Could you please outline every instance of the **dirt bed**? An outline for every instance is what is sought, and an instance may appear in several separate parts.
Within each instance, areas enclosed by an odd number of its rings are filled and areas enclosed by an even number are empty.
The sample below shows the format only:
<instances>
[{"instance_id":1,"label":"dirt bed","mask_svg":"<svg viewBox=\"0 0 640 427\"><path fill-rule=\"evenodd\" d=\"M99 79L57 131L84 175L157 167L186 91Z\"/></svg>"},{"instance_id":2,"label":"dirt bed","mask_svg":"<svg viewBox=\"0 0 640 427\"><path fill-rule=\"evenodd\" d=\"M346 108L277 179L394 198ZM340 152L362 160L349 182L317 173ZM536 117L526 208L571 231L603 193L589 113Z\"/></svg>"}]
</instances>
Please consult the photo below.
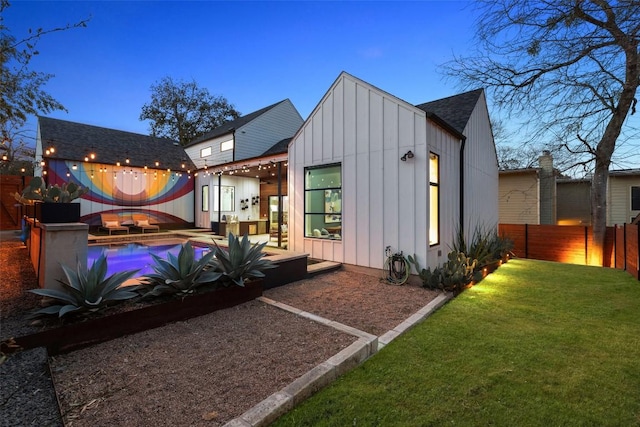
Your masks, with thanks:
<instances>
[{"instance_id":1,"label":"dirt bed","mask_svg":"<svg viewBox=\"0 0 640 427\"><path fill-rule=\"evenodd\" d=\"M63 417L67 426L166 425L219 426L234 418L355 341L354 337L258 301L253 301L236 307L108 342L50 359ZM266 297L376 335L389 331L438 295L416 286L393 286L384 284L376 277L357 272L341 270L265 291ZM11 301L2 303L4 321L13 322L17 311L34 304L32 299L21 304L20 292L36 285L23 280L25 265L21 262L23 270L11 279L19 282L11 292ZM4 405L2 412L22 424L28 420L16 419L11 407L25 407L30 396L17 393ZM39 396L51 396L52 390L38 390L37 403L40 412L57 411L50 403L56 399L43 399ZM19 357L11 357L5 364L5 374L21 369ZM7 245L4 241L0 251L6 254ZM57 425L55 420L46 425Z\"/></svg>"}]
</instances>

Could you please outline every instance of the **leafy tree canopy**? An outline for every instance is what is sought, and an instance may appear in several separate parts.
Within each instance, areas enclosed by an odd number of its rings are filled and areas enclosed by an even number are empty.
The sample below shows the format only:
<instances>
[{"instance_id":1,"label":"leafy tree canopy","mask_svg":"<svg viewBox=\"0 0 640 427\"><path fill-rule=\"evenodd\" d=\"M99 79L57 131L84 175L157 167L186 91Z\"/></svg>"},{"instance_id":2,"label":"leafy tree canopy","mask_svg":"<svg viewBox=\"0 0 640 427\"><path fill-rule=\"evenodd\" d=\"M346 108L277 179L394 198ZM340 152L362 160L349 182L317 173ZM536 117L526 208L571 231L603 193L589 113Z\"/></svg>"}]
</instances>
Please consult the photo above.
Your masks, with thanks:
<instances>
[{"instance_id":1,"label":"leafy tree canopy","mask_svg":"<svg viewBox=\"0 0 640 427\"><path fill-rule=\"evenodd\" d=\"M150 104L143 105L140 120L150 120L150 135L158 137L164 137L179 141L182 146L197 138L228 121L238 118L240 114L223 96L212 96L206 88L200 88L196 82L175 81L170 77L165 77L151 87L152 96Z\"/></svg>"}]
</instances>

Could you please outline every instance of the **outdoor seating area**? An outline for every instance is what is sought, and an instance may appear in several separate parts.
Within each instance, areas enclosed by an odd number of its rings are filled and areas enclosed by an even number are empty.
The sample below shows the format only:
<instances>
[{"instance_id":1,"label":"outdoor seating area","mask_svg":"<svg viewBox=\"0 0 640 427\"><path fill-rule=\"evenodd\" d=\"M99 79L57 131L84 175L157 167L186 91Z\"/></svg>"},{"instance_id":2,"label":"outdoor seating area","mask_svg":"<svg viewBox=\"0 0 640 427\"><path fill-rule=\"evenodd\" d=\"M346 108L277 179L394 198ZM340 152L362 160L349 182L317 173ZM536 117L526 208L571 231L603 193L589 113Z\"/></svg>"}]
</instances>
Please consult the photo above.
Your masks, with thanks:
<instances>
[{"instance_id":1,"label":"outdoor seating area","mask_svg":"<svg viewBox=\"0 0 640 427\"><path fill-rule=\"evenodd\" d=\"M107 231L110 236L114 231L123 232L129 235L129 227L122 224L120 219L117 214L101 214L101 224L98 228L103 231Z\"/></svg>"},{"instance_id":2,"label":"outdoor seating area","mask_svg":"<svg viewBox=\"0 0 640 427\"><path fill-rule=\"evenodd\" d=\"M148 216L143 214L132 214L132 218L133 222L132 228L140 230L143 234L148 231L154 232L159 232L161 228L157 225L151 224Z\"/></svg>"}]
</instances>

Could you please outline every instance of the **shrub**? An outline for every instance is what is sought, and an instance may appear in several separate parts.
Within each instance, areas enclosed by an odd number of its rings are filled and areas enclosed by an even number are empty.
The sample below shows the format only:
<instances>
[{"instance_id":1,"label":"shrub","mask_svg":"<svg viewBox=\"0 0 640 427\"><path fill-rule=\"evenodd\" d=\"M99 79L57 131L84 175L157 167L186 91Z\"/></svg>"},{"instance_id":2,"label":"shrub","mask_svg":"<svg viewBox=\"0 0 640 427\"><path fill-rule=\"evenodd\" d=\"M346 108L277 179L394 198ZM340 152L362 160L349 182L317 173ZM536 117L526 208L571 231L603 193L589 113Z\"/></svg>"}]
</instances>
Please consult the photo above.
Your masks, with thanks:
<instances>
[{"instance_id":1,"label":"shrub","mask_svg":"<svg viewBox=\"0 0 640 427\"><path fill-rule=\"evenodd\" d=\"M476 269L479 270L486 265L504 258L513 248L513 243L509 238L500 236L495 228L489 229L478 225L474 231L472 239L470 243L465 240L464 232L460 229L457 231L452 250L460 253L464 253L469 258L476 260Z\"/></svg>"},{"instance_id":2,"label":"shrub","mask_svg":"<svg viewBox=\"0 0 640 427\"><path fill-rule=\"evenodd\" d=\"M262 258L266 255L261 251L266 246L266 242L251 245L246 233L241 240L230 232L228 242L228 251L219 247L215 241L211 251L215 253L215 258L211 259L210 266L216 271L220 272L223 277L223 284L227 286L233 283L239 286L244 286L245 280L255 278L261 278L265 276L263 272L264 270L278 267L271 262L273 261Z\"/></svg>"},{"instance_id":3,"label":"shrub","mask_svg":"<svg viewBox=\"0 0 640 427\"><path fill-rule=\"evenodd\" d=\"M107 267L106 254L104 250L89 269L82 268L79 263L75 271L65 265L62 265L67 281L58 280L62 285L62 289L35 289L29 291L35 294L50 298L58 302L36 311L31 316L36 317L42 315L56 315L61 318L71 312L96 311L106 306L116 302L133 298L137 296L136 287L120 287L125 281L133 277L139 270L132 270L116 273L106 278Z\"/></svg>"},{"instance_id":4,"label":"shrub","mask_svg":"<svg viewBox=\"0 0 640 427\"><path fill-rule=\"evenodd\" d=\"M472 260L463 253L453 250L448 255L448 259L441 267L436 267L432 272L430 268L424 269L420 269L416 257L408 256L409 264L413 264L417 272L423 283L423 287L431 289L437 289L449 292L459 293L473 280L474 272L476 265L476 260Z\"/></svg>"},{"instance_id":5,"label":"shrub","mask_svg":"<svg viewBox=\"0 0 640 427\"><path fill-rule=\"evenodd\" d=\"M223 274L207 268L214 255L213 251L208 252L199 260L195 260L195 251L189 241L183 244L177 257L169 252L166 260L154 254L151 255L155 263L152 267L156 272L143 277L144 288L152 288L144 294L144 297L168 294L175 294L182 296L194 293L198 287L216 282Z\"/></svg>"}]
</instances>

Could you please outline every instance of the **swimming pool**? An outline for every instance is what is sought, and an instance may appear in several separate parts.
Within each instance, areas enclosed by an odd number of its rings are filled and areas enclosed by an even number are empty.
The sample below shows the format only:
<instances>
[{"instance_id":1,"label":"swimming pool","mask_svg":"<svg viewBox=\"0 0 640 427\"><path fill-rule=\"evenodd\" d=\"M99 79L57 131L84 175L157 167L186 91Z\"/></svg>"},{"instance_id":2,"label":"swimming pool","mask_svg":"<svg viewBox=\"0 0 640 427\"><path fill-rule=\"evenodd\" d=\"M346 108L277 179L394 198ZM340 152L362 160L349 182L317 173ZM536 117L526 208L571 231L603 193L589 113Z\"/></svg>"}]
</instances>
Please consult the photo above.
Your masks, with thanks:
<instances>
[{"instance_id":1,"label":"swimming pool","mask_svg":"<svg viewBox=\"0 0 640 427\"><path fill-rule=\"evenodd\" d=\"M101 245L92 245L88 247L87 265L89 268L99 256L104 249L106 251L107 261L107 276L111 275L117 272L139 269L136 277L146 275L154 272L152 266L154 262L151 256L152 253L165 259L167 258L167 252L177 256L181 248L181 244L145 244L133 242L132 243ZM209 247L200 247L194 245L196 259L200 258L209 251Z\"/></svg>"}]
</instances>

